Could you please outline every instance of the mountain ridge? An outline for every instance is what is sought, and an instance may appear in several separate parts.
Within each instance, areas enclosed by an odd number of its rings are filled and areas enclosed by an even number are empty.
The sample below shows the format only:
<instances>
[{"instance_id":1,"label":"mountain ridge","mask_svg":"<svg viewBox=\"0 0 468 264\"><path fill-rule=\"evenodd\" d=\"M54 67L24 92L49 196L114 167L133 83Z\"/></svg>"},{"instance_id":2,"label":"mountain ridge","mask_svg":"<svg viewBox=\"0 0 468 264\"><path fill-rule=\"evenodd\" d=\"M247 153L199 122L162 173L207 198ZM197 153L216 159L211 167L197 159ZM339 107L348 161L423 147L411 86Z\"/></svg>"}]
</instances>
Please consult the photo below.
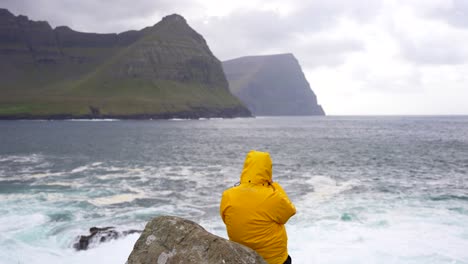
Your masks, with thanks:
<instances>
[{"instance_id":1,"label":"mountain ridge","mask_svg":"<svg viewBox=\"0 0 468 264\"><path fill-rule=\"evenodd\" d=\"M203 37L190 27L182 16L175 14L167 16L154 25L138 31L132 30L119 33L109 33L103 34L79 32L65 26L59 26L54 29L45 21L32 21L23 15L15 16L6 9L0 9L0 91L2 95L0 99L0 119L20 119L111 118L184 118L252 116L238 99L231 94L220 62L212 53Z\"/></svg>"}]
</instances>

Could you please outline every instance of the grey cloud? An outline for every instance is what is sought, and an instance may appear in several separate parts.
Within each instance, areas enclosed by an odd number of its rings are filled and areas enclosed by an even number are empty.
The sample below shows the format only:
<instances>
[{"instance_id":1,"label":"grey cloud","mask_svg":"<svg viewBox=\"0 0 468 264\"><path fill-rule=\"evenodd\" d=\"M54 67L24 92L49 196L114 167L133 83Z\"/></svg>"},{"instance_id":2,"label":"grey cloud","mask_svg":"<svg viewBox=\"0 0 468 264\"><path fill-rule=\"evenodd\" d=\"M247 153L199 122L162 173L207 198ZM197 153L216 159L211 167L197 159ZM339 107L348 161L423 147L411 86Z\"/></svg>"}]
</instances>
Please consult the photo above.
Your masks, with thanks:
<instances>
[{"instance_id":1,"label":"grey cloud","mask_svg":"<svg viewBox=\"0 0 468 264\"><path fill-rule=\"evenodd\" d=\"M400 23L395 17L391 18L386 29L389 34L397 41L400 47L401 55L408 61L417 65L453 65L464 64L468 62L468 48L465 43L468 39L468 30L463 34L463 28L456 29L451 27L443 31L443 27L435 28L432 30L428 27L434 23L445 23L452 26L456 21L458 26L462 26L465 22L468 27L468 16L456 16L460 13L468 14L468 1L452 0L441 5L426 3L418 5L417 3L405 2L404 6L412 9L417 19L423 23L427 21L432 23L427 23L427 27L422 29L422 33L417 31L418 30Z\"/></svg>"},{"instance_id":2,"label":"grey cloud","mask_svg":"<svg viewBox=\"0 0 468 264\"><path fill-rule=\"evenodd\" d=\"M20 14L26 15L35 20L46 20L54 26L66 25L76 30L94 32L105 32L109 33L119 32L131 29L140 29L131 27L136 25L135 21L149 20L155 16L161 17L178 11L177 7L188 7L189 0L136 0L132 1L122 0L102 0L100 1L92 0L3 0L2 7L6 7L17 15ZM151 21L152 25L159 21ZM139 25L144 27L149 25Z\"/></svg>"},{"instance_id":3,"label":"grey cloud","mask_svg":"<svg viewBox=\"0 0 468 264\"><path fill-rule=\"evenodd\" d=\"M468 61L468 57L466 53L462 48L452 44L444 43L437 43L437 40L427 41L420 43L416 43L408 41L402 41L402 51L404 56L409 60L418 64L433 65L446 65L463 64Z\"/></svg>"},{"instance_id":4,"label":"grey cloud","mask_svg":"<svg viewBox=\"0 0 468 264\"><path fill-rule=\"evenodd\" d=\"M266 50L276 50L287 45L291 38L291 26L288 21L281 18L275 13L267 11L244 11L234 13L226 17L214 17L207 19L208 23L201 21L195 21L194 28L197 30L207 39L208 43L220 59L225 59L242 56L259 54Z\"/></svg>"},{"instance_id":5,"label":"grey cloud","mask_svg":"<svg viewBox=\"0 0 468 264\"><path fill-rule=\"evenodd\" d=\"M315 31L318 30L325 30L335 25L339 18L346 17L361 23L367 23L372 21L377 16L378 16L382 7L382 0L357 0L353 1L333 0L324 1L322 0L315 0L313 1L309 1L295 14L291 18L294 22L296 24L305 26L307 29Z\"/></svg>"},{"instance_id":6,"label":"grey cloud","mask_svg":"<svg viewBox=\"0 0 468 264\"><path fill-rule=\"evenodd\" d=\"M422 84L422 76L420 72L416 70L410 70L407 74L400 76L380 77L376 78L368 75L361 76L361 82L365 83L363 90L367 91L376 90L383 92L392 94L399 93L416 93L420 92L424 90L424 86Z\"/></svg>"},{"instance_id":7,"label":"grey cloud","mask_svg":"<svg viewBox=\"0 0 468 264\"><path fill-rule=\"evenodd\" d=\"M413 63L421 65L454 65L468 63L468 49L465 44L467 39L468 38L452 34L446 34L438 32L432 35L418 36L414 36L412 32L408 32L403 29L397 30L394 29L389 31L399 43L402 56L407 60Z\"/></svg>"},{"instance_id":8,"label":"grey cloud","mask_svg":"<svg viewBox=\"0 0 468 264\"><path fill-rule=\"evenodd\" d=\"M381 11L381 0L357 0L353 1L341 0L314 0L306 2L295 0L290 1L299 8L293 13L286 16L281 16L273 11L251 10L236 10L224 17L202 17L203 7L189 0L85 0L3 0L2 4L17 14L21 13L27 15L36 20L48 20L53 26L67 25L76 30L92 32L120 32L131 29L137 29L157 23L162 16L172 13L178 13L186 17L190 25L204 36L216 56L223 60L241 56L274 53L293 52L306 67L314 67L322 65L337 65L343 62L346 54L364 48L358 40L342 39L315 39L311 42L301 43L296 36L300 35L309 38L318 32L326 32L332 30L342 16L364 23L368 23Z\"/></svg>"},{"instance_id":9,"label":"grey cloud","mask_svg":"<svg viewBox=\"0 0 468 264\"><path fill-rule=\"evenodd\" d=\"M346 56L350 53L359 51L364 50L364 45L361 41L353 39L341 38L343 39L318 39L305 45L297 46L296 45L295 49L297 56L301 58L301 63L304 67L311 68L321 66L336 66L341 64L345 62Z\"/></svg>"},{"instance_id":10,"label":"grey cloud","mask_svg":"<svg viewBox=\"0 0 468 264\"><path fill-rule=\"evenodd\" d=\"M468 28L468 1L464 0L452 0L451 3L452 4L450 8L439 8L426 11L426 16L432 17L443 20L452 25L458 27L464 28Z\"/></svg>"},{"instance_id":11,"label":"grey cloud","mask_svg":"<svg viewBox=\"0 0 468 264\"><path fill-rule=\"evenodd\" d=\"M343 63L347 53L365 49L361 40L345 38L322 38L314 37L319 33L326 33L336 26L340 16L355 16L364 21L368 21L374 18L378 12L380 5L374 5L368 4L369 1L356 1L362 5L340 5L341 1L334 0L326 3L322 1L315 1L289 16L282 16L277 13L270 11L239 10L225 17L217 17L205 19L208 23L197 22L195 26L207 39L215 54L222 60L241 56L261 54L291 52L300 58L305 67L315 67L323 65L330 66ZM368 11L365 7L376 8L372 11ZM304 44L298 36L306 39ZM370 1L376 4L377 1Z\"/></svg>"},{"instance_id":12,"label":"grey cloud","mask_svg":"<svg viewBox=\"0 0 468 264\"><path fill-rule=\"evenodd\" d=\"M352 39L348 39L344 38L339 40L331 39L320 39L316 40L316 42L312 44L307 48L314 52L327 55L327 54L331 54L335 52L341 52L358 51L364 49L364 44L358 40Z\"/></svg>"}]
</instances>

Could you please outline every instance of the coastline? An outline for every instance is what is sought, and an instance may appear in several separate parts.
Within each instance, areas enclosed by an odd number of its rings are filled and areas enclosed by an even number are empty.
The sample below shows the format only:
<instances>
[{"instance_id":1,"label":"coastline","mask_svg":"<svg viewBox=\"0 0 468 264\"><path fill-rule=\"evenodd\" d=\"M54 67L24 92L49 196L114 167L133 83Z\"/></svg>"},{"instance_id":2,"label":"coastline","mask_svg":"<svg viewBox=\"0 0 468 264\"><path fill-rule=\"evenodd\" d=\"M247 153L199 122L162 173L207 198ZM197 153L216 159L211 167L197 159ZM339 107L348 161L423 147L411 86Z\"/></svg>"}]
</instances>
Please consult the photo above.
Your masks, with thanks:
<instances>
[{"instance_id":1,"label":"coastline","mask_svg":"<svg viewBox=\"0 0 468 264\"><path fill-rule=\"evenodd\" d=\"M200 108L193 111L170 112L160 113L123 114L87 114L79 115L63 113L64 114L36 114L26 113L22 114L0 115L0 120L159 120L182 119L191 119L214 118L227 118L250 117L254 117L251 113L240 107L233 107L235 108L215 109Z\"/></svg>"}]
</instances>

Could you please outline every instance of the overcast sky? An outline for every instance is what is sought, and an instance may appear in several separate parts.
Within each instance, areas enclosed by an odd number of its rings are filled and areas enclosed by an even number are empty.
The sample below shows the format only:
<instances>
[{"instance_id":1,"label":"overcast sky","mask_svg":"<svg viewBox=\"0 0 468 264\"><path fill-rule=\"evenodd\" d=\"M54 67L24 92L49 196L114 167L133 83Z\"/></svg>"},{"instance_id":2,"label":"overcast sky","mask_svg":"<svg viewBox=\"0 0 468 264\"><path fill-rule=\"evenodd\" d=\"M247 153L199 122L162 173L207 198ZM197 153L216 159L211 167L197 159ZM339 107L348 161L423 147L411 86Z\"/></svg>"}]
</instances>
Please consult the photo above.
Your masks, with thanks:
<instances>
[{"instance_id":1,"label":"overcast sky","mask_svg":"<svg viewBox=\"0 0 468 264\"><path fill-rule=\"evenodd\" d=\"M7 8L16 15L23 14L34 20L47 20L54 27L66 24L77 31L96 32L120 32L132 29L138 29L158 23L163 16L174 13L184 16L192 27L204 36L214 54L221 60L225 60L242 56L292 52L299 61L310 84L327 114L336 115L449 114L468 114L468 0L289 0L285 1L269 0L131 0L0 0L0 6Z\"/></svg>"}]
</instances>

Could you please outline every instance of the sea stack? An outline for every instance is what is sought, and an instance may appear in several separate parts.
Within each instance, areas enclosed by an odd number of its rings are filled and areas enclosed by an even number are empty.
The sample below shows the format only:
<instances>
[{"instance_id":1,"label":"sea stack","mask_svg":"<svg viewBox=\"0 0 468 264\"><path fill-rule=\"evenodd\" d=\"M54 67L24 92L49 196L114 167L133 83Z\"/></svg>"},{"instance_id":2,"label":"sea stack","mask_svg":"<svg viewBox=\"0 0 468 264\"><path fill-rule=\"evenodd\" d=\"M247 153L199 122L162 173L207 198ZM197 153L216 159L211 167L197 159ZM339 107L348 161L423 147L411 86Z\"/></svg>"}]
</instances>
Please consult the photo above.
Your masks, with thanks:
<instances>
[{"instance_id":1,"label":"sea stack","mask_svg":"<svg viewBox=\"0 0 468 264\"><path fill-rule=\"evenodd\" d=\"M235 95L244 103L255 116L286 116L309 115L325 115L324 111L317 101L316 95L312 90L303 73L298 61L293 54L286 54L243 57L226 61L223 62L223 68L229 83L230 90Z\"/></svg>"}]
</instances>

